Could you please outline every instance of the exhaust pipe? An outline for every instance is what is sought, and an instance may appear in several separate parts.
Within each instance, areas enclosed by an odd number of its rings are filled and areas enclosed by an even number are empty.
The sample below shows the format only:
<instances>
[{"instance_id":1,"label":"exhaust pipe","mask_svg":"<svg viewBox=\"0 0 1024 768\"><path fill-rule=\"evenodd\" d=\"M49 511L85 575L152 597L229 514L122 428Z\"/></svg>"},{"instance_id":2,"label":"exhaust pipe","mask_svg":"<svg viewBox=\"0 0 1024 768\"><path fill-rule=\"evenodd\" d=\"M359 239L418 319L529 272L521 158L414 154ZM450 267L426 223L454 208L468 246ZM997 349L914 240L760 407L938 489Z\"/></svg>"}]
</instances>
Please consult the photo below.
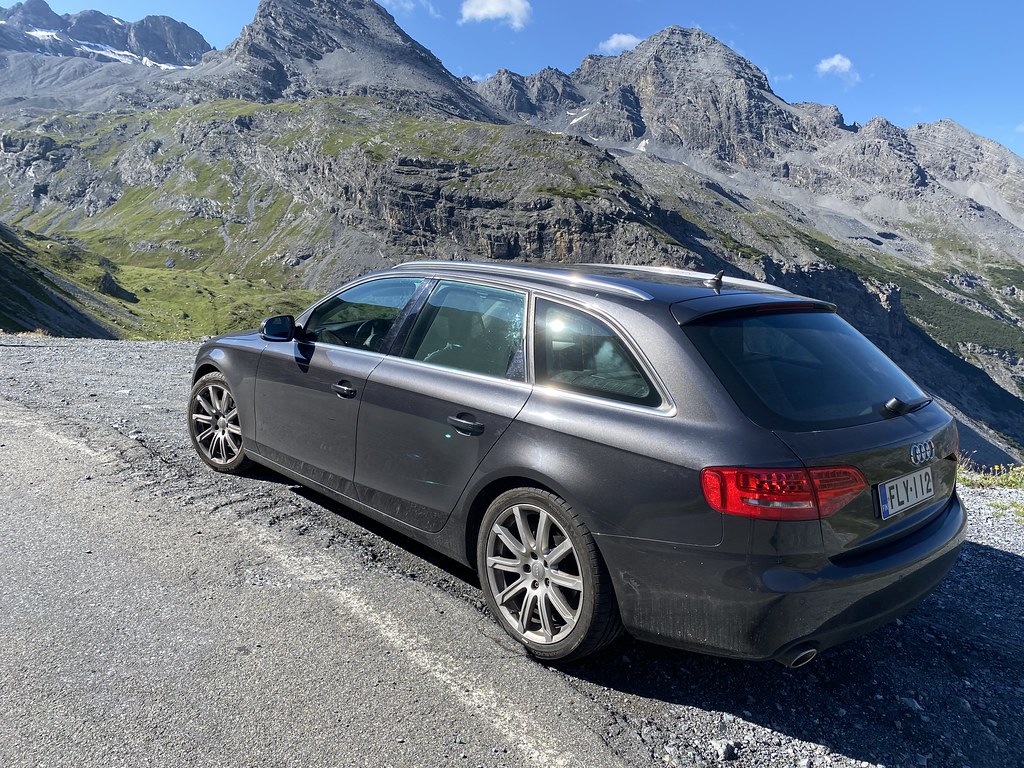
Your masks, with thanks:
<instances>
[{"instance_id":1,"label":"exhaust pipe","mask_svg":"<svg viewBox=\"0 0 1024 768\"><path fill-rule=\"evenodd\" d=\"M800 644L788 649L776 657L776 661L789 668L796 668L801 667L811 662L817 655L818 651L813 645L807 643Z\"/></svg>"}]
</instances>

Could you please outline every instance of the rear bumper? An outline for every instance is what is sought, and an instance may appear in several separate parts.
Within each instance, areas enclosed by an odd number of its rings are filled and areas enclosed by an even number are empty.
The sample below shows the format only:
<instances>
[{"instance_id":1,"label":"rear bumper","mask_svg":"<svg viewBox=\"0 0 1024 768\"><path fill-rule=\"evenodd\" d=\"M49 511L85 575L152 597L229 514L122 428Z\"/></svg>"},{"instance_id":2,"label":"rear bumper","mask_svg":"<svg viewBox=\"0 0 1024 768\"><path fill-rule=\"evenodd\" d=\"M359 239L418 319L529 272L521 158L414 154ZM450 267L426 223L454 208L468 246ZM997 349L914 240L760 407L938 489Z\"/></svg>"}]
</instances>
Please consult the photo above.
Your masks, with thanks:
<instances>
[{"instance_id":1,"label":"rear bumper","mask_svg":"<svg viewBox=\"0 0 1024 768\"><path fill-rule=\"evenodd\" d=\"M718 551L626 537L598 536L598 544L612 576L624 625L632 635L652 642L717 655L748 659L772 659L795 647L808 645L820 651L866 633L912 609L940 583L957 560L966 531L966 514L955 492L942 512L927 525L895 543L838 563L823 559L793 563L777 558L742 558Z\"/></svg>"}]
</instances>

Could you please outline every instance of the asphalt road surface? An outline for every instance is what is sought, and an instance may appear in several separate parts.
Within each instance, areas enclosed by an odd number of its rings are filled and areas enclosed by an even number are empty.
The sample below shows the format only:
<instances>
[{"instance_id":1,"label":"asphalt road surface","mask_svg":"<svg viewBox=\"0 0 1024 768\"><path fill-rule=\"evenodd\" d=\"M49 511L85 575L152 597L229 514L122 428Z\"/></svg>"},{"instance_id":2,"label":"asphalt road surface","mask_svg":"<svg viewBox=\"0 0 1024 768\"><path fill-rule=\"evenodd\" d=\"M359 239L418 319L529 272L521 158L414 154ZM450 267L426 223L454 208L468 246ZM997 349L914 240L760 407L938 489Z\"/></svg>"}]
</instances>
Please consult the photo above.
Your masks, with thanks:
<instances>
[{"instance_id":1,"label":"asphalt road surface","mask_svg":"<svg viewBox=\"0 0 1024 768\"><path fill-rule=\"evenodd\" d=\"M1024 524L1015 511L1024 499L1020 492L964 493L973 519L964 557L938 592L902 621L827 653L800 671L769 663L743 663L662 649L628 639L582 663L555 669L532 660L488 617L473 573L267 471L229 478L207 470L191 452L183 417L195 344L110 342L0 336L0 765L5 766L761 766L1024 766Z\"/></svg>"}]
</instances>

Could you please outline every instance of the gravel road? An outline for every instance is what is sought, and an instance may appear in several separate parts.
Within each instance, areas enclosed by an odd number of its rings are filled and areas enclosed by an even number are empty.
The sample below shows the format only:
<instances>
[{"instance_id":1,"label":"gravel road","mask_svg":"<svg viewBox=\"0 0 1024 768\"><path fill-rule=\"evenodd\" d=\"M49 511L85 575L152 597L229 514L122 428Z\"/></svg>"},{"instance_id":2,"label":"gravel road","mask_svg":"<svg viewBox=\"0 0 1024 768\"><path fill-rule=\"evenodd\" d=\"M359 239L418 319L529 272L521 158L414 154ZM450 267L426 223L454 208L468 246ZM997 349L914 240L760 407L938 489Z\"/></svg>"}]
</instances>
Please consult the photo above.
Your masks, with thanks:
<instances>
[{"instance_id":1,"label":"gravel road","mask_svg":"<svg viewBox=\"0 0 1024 768\"><path fill-rule=\"evenodd\" d=\"M773 663L743 663L662 649L627 639L583 663L556 669L530 660L487 616L473 573L340 506L261 469L239 478L211 473L193 453L184 430L183 410L196 343L115 342L0 336L0 656L0 765L9 766L641 766L807 767L894 766L1024 766L1024 516L1024 492L962 490L972 521L962 559L940 589L904 619L792 671Z\"/></svg>"}]
</instances>

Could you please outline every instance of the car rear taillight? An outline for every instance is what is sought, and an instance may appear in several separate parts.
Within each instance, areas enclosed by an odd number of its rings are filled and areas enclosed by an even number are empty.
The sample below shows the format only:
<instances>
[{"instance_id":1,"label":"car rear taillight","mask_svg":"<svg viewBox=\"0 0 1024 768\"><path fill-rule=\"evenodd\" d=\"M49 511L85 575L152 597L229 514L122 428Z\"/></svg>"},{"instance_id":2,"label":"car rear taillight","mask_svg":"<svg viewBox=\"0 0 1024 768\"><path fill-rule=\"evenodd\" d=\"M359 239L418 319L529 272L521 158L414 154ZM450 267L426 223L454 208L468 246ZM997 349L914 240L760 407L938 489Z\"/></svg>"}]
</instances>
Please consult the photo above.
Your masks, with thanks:
<instances>
[{"instance_id":1,"label":"car rear taillight","mask_svg":"<svg viewBox=\"0 0 1024 768\"><path fill-rule=\"evenodd\" d=\"M806 469L782 468L746 468L710 467L701 470L701 483L704 496L712 508L723 513L776 521L814 520L834 514L869 486L860 471L853 467L830 467Z\"/></svg>"}]
</instances>

